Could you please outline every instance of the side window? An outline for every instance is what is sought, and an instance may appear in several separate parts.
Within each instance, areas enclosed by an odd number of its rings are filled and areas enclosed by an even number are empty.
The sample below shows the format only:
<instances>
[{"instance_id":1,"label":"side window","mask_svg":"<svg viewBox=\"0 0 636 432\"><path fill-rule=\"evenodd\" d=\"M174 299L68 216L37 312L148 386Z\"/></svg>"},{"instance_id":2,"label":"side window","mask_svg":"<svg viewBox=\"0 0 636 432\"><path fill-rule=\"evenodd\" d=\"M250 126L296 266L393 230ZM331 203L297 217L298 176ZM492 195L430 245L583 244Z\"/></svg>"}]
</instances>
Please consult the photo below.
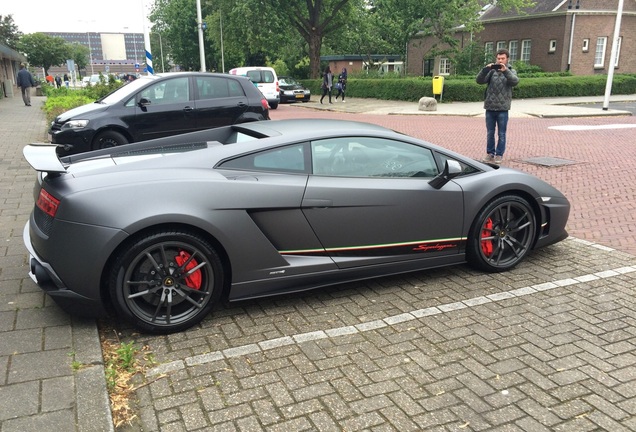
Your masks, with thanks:
<instances>
[{"instance_id":1,"label":"side window","mask_svg":"<svg viewBox=\"0 0 636 432\"><path fill-rule=\"evenodd\" d=\"M480 171L476 168L466 164L458 161L460 163L462 170L462 174L460 175L465 175L475 173ZM446 155L441 153L437 153L438 160L441 162L442 170L447 160L455 160L453 159L452 159Z\"/></svg>"},{"instance_id":2,"label":"side window","mask_svg":"<svg viewBox=\"0 0 636 432\"><path fill-rule=\"evenodd\" d=\"M323 140L312 142L313 173L317 175L356 177L373 177L396 178L419 177L434 177L439 173L431 150L420 146L403 142L379 138L359 137L348 137Z\"/></svg>"},{"instance_id":3,"label":"side window","mask_svg":"<svg viewBox=\"0 0 636 432\"><path fill-rule=\"evenodd\" d=\"M245 93L243 88L239 82L235 80L228 80L228 86L229 96L232 97L240 97L245 96Z\"/></svg>"},{"instance_id":4,"label":"side window","mask_svg":"<svg viewBox=\"0 0 636 432\"><path fill-rule=\"evenodd\" d=\"M297 144L295 145L281 147L239 157L222 163L219 168L248 170L283 172L306 173L307 169L306 144Z\"/></svg>"},{"instance_id":5,"label":"side window","mask_svg":"<svg viewBox=\"0 0 636 432\"><path fill-rule=\"evenodd\" d=\"M241 85L236 80L217 77L196 77L195 81L198 93L198 99L205 99L226 98L232 96L243 96L244 94Z\"/></svg>"},{"instance_id":6,"label":"side window","mask_svg":"<svg viewBox=\"0 0 636 432\"><path fill-rule=\"evenodd\" d=\"M152 105L161 105L166 104L186 102L190 100L188 80L188 77L183 77L181 78L176 78L164 81L158 84L145 89L141 92L140 97L150 100Z\"/></svg>"}]
</instances>

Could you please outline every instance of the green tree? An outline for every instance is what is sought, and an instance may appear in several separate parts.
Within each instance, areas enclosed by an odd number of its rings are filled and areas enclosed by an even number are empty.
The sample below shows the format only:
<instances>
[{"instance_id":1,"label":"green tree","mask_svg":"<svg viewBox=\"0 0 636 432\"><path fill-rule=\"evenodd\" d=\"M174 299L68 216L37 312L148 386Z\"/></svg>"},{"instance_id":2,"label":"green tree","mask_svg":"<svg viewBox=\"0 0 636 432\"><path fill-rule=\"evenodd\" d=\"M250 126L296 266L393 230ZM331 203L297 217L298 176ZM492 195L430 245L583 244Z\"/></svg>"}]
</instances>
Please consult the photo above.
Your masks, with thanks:
<instances>
[{"instance_id":1,"label":"green tree","mask_svg":"<svg viewBox=\"0 0 636 432\"><path fill-rule=\"evenodd\" d=\"M293 27L307 44L310 67L310 78L316 78L320 77L320 56L324 39L338 35L352 12L355 0L307 0L303 2L298 0L271 0L270 7L283 19Z\"/></svg>"},{"instance_id":2,"label":"green tree","mask_svg":"<svg viewBox=\"0 0 636 432\"><path fill-rule=\"evenodd\" d=\"M196 7L196 0L156 0L149 19L154 25L153 31L161 32L164 53L168 53L173 62L186 70L200 70L200 63ZM206 66L210 47L204 46L206 54Z\"/></svg>"},{"instance_id":3,"label":"green tree","mask_svg":"<svg viewBox=\"0 0 636 432\"><path fill-rule=\"evenodd\" d=\"M68 51L70 59L74 60L76 66L79 72L79 77L81 80L81 70L86 68L89 64L90 54L89 48L79 43L75 42L68 45Z\"/></svg>"},{"instance_id":4,"label":"green tree","mask_svg":"<svg viewBox=\"0 0 636 432\"><path fill-rule=\"evenodd\" d=\"M454 70L457 75L473 75L477 74L484 64L485 52L483 44L473 41L456 53L453 60Z\"/></svg>"},{"instance_id":5,"label":"green tree","mask_svg":"<svg viewBox=\"0 0 636 432\"><path fill-rule=\"evenodd\" d=\"M69 46L64 39L57 37L53 37L40 33L22 35L18 43L18 50L24 53L32 66L42 67L47 75L49 67L63 65L70 56Z\"/></svg>"},{"instance_id":6,"label":"green tree","mask_svg":"<svg viewBox=\"0 0 636 432\"><path fill-rule=\"evenodd\" d=\"M407 42L417 33L434 38L436 42L432 50L435 54L447 52L456 52L458 48L458 42L454 36L459 27L468 32L475 32L482 28L479 18L480 11L487 5L496 5L504 11L513 9L518 10L534 5L534 0L390 0L371 0L370 11L377 15L376 20L379 28L389 29L385 35L398 52L404 53Z\"/></svg>"},{"instance_id":7,"label":"green tree","mask_svg":"<svg viewBox=\"0 0 636 432\"><path fill-rule=\"evenodd\" d=\"M266 4L258 0L242 0L238 2L233 0L219 0L214 2L214 7L205 18L207 24L206 39L214 49L214 57L213 61L217 70L222 70L224 66L226 71L234 67L249 65L251 66L264 65L280 59L283 54L288 52L286 48L292 43L297 43L298 38L293 30L281 20L278 14Z\"/></svg>"},{"instance_id":8,"label":"green tree","mask_svg":"<svg viewBox=\"0 0 636 432\"><path fill-rule=\"evenodd\" d=\"M16 49L19 40L23 33L19 31L13 20L12 15L4 16L0 15L0 44L7 46L11 48Z\"/></svg>"}]
</instances>

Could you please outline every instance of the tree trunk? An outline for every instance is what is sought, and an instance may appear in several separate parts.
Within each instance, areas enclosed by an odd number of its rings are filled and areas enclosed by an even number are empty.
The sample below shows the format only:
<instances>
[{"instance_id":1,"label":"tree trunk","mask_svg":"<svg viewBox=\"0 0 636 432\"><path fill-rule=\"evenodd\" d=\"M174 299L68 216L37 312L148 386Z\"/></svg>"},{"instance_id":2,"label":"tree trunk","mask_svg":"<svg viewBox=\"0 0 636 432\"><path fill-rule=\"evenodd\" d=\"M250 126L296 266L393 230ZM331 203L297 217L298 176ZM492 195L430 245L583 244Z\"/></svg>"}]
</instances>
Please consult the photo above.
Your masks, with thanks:
<instances>
[{"instance_id":1,"label":"tree trunk","mask_svg":"<svg viewBox=\"0 0 636 432\"><path fill-rule=\"evenodd\" d=\"M322 39L320 35L314 32L312 32L309 37L308 44L309 51L310 69L310 78L314 79L319 78L321 74L320 67L320 55L321 49Z\"/></svg>"}]
</instances>

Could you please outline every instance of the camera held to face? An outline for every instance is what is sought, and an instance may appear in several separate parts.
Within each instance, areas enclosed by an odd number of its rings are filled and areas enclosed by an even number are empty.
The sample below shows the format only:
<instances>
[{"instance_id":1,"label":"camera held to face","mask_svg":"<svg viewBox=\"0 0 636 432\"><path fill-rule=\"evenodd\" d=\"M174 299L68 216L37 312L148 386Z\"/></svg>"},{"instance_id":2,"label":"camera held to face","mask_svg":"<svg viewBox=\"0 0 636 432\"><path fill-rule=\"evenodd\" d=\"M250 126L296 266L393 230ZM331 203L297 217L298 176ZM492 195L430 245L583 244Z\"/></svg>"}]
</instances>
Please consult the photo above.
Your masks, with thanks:
<instances>
[{"instance_id":1,"label":"camera held to face","mask_svg":"<svg viewBox=\"0 0 636 432\"><path fill-rule=\"evenodd\" d=\"M496 70L500 70L502 67L502 65L497 63L490 65L490 67L491 69Z\"/></svg>"}]
</instances>

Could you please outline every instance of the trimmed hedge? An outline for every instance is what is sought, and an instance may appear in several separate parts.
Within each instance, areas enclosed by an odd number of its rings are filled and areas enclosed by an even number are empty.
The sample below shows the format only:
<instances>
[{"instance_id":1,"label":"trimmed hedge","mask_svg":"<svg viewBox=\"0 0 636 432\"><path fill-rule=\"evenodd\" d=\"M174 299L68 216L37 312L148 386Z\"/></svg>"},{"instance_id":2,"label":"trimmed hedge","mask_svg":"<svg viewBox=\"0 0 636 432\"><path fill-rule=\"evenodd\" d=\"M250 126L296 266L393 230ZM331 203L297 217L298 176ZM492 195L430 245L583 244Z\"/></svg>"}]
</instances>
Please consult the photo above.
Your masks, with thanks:
<instances>
[{"instance_id":1,"label":"trimmed hedge","mask_svg":"<svg viewBox=\"0 0 636 432\"><path fill-rule=\"evenodd\" d=\"M607 75L581 76L525 77L520 74L520 83L513 89L513 98L524 99L533 98L556 97L601 96L605 94ZM400 100L417 102L420 98L425 96L432 97L432 77L409 77L396 79L362 79L350 78L347 83L347 95L363 98L373 98L385 100ZM477 84L475 79L457 79L451 78L445 80L442 98L443 102L459 101L464 102L477 102L483 100L485 86ZM616 74L613 79L612 94L636 94L636 74ZM321 80L302 80L302 84L310 89L313 95L321 95Z\"/></svg>"}]
</instances>

